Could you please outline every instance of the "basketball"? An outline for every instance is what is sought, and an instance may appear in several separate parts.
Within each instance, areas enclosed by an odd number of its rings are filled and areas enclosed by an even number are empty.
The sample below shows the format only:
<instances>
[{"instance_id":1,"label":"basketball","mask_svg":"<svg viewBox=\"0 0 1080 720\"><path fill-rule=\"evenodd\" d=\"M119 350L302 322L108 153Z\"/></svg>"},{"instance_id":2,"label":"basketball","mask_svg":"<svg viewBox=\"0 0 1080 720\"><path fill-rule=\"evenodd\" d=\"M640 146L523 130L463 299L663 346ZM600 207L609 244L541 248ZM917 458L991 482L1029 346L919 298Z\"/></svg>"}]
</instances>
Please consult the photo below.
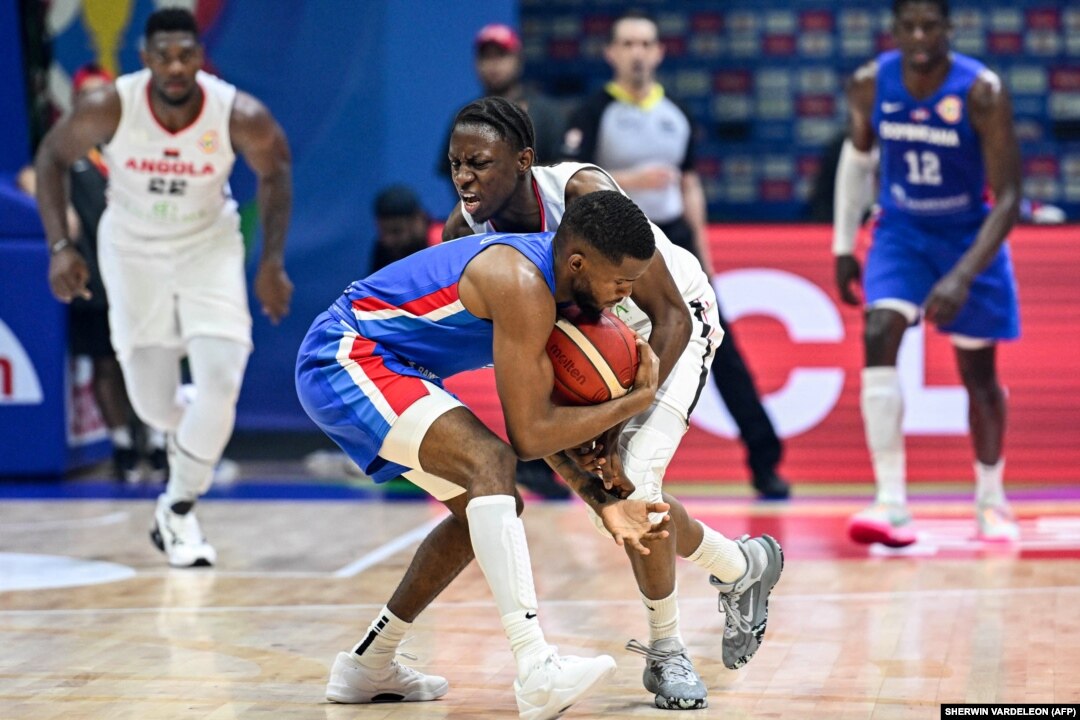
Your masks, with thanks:
<instances>
[{"instance_id":1,"label":"basketball","mask_svg":"<svg viewBox=\"0 0 1080 720\"><path fill-rule=\"evenodd\" d=\"M628 326L606 309L597 317L587 316L576 305L562 311L547 343L547 352L554 370L553 402L565 405L587 405L600 403L625 395L633 384L639 361L635 335Z\"/></svg>"}]
</instances>

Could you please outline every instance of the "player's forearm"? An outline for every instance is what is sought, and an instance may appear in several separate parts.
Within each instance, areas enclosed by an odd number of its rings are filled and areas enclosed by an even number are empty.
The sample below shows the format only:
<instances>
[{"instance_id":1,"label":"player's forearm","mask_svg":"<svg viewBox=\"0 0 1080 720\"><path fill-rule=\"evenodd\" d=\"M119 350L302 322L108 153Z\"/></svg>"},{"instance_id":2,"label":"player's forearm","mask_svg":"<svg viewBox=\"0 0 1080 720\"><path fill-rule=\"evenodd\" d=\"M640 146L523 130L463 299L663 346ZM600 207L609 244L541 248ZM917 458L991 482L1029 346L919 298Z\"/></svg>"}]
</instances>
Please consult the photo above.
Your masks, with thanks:
<instances>
[{"instance_id":1,"label":"player's forearm","mask_svg":"<svg viewBox=\"0 0 1080 720\"><path fill-rule=\"evenodd\" d=\"M663 384L684 351L690 339L692 329L688 311L684 314L674 314L664 319L652 318L652 328L649 338L649 343L659 360L659 385Z\"/></svg>"},{"instance_id":2,"label":"player's forearm","mask_svg":"<svg viewBox=\"0 0 1080 720\"><path fill-rule=\"evenodd\" d=\"M75 239L70 237L70 229L67 223L68 193L65 180L67 169L61 161L51 152L47 144L42 147L35 161L37 200L38 209L45 232L47 244L51 247L64 238Z\"/></svg>"},{"instance_id":3,"label":"player's forearm","mask_svg":"<svg viewBox=\"0 0 1080 720\"><path fill-rule=\"evenodd\" d=\"M540 459L557 453L565 449L579 446L592 440L608 430L648 408L654 395L641 390L631 389L625 396L595 405L572 407L550 406L550 412L542 416L532 412L516 420L507 416L507 431L512 446L519 457L524 460Z\"/></svg>"},{"instance_id":4,"label":"player's forearm","mask_svg":"<svg viewBox=\"0 0 1080 720\"><path fill-rule=\"evenodd\" d=\"M260 177L257 194L260 219L263 229L263 245L261 262L283 262L287 229L291 213L292 199L292 188L290 166L286 164L273 173Z\"/></svg>"},{"instance_id":5,"label":"player's forearm","mask_svg":"<svg viewBox=\"0 0 1080 720\"><path fill-rule=\"evenodd\" d=\"M833 250L834 255L850 255L854 251L857 232L861 224L863 216L872 203L873 195L873 180L876 164L871 151L862 152L857 149L849 138L844 142L839 159L835 184Z\"/></svg>"},{"instance_id":6,"label":"player's forearm","mask_svg":"<svg viewBox=\"0 0 1080 720\"><path fill-rule=\"evenodd\" d=\"M983 223L973 245L959 260L954 271L969 279L973 278L990 265L1017 220L1019 215L1020 193L1016 188L1009 188L995 195L995 204Z\"/></svg>"}]
</instances>

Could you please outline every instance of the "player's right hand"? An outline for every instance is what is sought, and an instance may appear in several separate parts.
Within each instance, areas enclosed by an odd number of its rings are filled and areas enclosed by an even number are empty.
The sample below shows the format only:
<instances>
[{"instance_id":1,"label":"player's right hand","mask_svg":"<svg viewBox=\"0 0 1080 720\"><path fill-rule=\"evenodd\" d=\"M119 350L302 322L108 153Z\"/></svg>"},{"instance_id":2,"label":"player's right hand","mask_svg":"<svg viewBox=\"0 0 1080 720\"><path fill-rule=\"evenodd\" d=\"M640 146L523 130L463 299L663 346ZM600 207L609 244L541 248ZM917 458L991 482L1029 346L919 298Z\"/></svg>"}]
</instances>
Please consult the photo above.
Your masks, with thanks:
<instances>
[{"instance_id":1,"label":"player's right hand","mask_svg":"<svg viewBox=\"0 0 1080 720\"><path fill-rule=\"evenodd\" d=\"M859 261L852 255L837 255L835 259L835 274L838 291L843 302L849 305L857 306L862 304L862 300L854 289L861 284L861 267Z\"/></svg>"},{"instance_id":2,"label":"player's right hand","mask_svg":"<svg viewBox=\"0 0 1080 720\"><path fill-rule=\"evenodd\" d=\"M69 247L51 255L48 274L49 285L54 296L63 303L70 303L76 296L88 300L92 297L87 285L89 280L89 270L86 262L80 253L73 247Z\"/></svg>"}]
</instances>

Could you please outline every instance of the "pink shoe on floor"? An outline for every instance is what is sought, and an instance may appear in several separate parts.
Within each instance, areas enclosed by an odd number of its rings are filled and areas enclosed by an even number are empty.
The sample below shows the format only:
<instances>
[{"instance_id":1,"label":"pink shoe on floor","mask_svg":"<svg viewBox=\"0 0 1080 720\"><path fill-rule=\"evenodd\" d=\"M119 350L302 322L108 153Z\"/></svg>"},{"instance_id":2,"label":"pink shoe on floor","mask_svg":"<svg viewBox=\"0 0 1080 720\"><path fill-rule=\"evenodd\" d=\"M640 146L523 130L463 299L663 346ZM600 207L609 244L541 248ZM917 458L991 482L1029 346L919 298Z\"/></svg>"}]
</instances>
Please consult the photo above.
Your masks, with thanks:
<instances>
[{"instance_id":1,"label":"pink shoe on floor","mask_svg":"<svg viewBox=\"0 0 1080 720\"><path fill-rule=\"evenodd\" d=\"M1012 543L1018 542L1020 538L1019 526L1007 504L981 504L976 505L977 537L981 541Z\"/></svg>"},{"instance_id":2,"label":"pink shoe on floor","mask_svg":"<svg viewBox=\"0 0 1080 720\"><path fill-rule=\"evenodd\" d=\"M861 544L879 543L894 548L906 547L916 542L916 536L911 527L911 517L905 506L891 503L875 503L875 504L851 517L848 523L848 533L851 540Z\"/></svg>"}]
</instances>

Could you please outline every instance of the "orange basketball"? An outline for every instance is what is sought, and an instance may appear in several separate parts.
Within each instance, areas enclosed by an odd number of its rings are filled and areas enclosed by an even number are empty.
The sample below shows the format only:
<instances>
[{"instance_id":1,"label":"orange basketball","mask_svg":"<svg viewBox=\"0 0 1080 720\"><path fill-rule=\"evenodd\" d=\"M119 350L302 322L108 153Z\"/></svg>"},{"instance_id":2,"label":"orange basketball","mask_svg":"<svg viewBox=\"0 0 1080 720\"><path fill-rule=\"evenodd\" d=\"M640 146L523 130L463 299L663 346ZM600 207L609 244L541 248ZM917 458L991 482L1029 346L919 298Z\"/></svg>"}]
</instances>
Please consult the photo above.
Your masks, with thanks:
<instances>
[{"instance_id":1,"label":"orange basketball","mask_svg":"<svg viewBox=\"0 0 1080 720\"><path fill-rule=\"evenodd\" d=\"M605 309L598 318L584 315L576 305L562 310L547 343L547 352L554 370L554 387L552 398L557 404L572 405L590 405L621 397L632 387L639 361L635 334L611 312Z\"/></svg>"}]
</instances>

